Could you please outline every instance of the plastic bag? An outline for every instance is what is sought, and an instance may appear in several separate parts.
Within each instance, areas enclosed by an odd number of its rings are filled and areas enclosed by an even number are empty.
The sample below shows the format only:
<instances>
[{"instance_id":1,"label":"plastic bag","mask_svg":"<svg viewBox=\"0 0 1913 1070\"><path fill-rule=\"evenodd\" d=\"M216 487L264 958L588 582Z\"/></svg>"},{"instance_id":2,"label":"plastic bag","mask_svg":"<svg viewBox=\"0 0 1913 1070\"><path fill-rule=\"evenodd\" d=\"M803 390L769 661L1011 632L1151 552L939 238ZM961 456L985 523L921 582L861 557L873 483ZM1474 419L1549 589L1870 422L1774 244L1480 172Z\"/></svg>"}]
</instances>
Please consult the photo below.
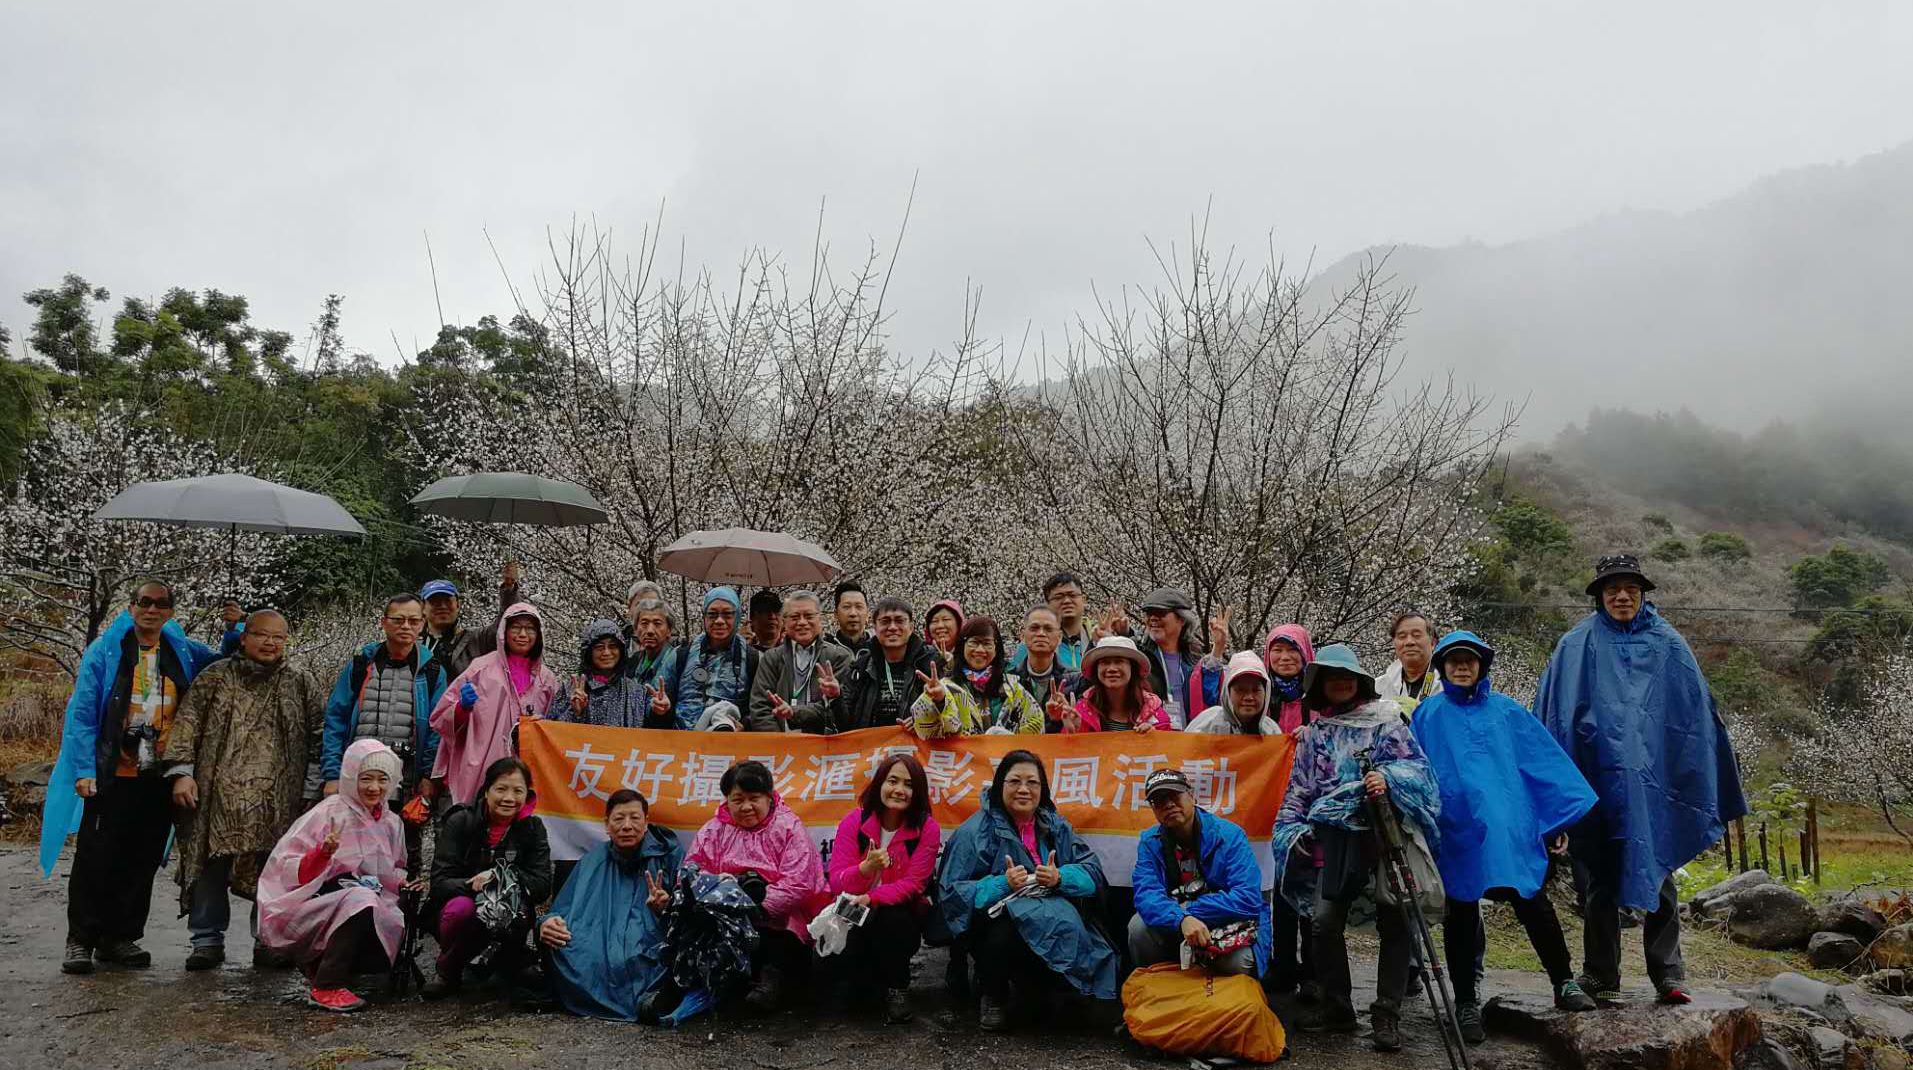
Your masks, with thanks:
<instances>
[{"instance_id":1,"label":"plastic bag","mask_svg":"<svg viewBox=\"0 0 1913 1070\"><path fill-rule=\"evenodd\" d=\"M868 918L868 909L852 901L848 894L840 894L838 898L817 914L808 927L819 956L833 955L845 949L850 931Z\"/></svg>"}]
</instances>

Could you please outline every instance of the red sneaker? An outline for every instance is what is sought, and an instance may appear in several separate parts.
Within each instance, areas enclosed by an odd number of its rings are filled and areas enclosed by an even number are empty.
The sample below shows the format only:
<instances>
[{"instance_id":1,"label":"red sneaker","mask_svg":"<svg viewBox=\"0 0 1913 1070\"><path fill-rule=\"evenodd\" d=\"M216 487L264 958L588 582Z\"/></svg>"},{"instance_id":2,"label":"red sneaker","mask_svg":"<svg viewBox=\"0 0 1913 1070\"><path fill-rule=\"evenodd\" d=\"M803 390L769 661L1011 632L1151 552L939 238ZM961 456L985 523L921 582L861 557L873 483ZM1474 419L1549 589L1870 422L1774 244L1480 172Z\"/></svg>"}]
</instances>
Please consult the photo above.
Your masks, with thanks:
<instances>
[{"instance_id":1,"label":"red sneaker","mask_svg":"<svg viewBox=\"0 0 1913 1070\"><path fill-rule=\"evenodd\" d=\"M1658 998L1660 1003L1668 1005L1684 1005L1692 1003L1692 998L1679 985L1667 985L1659 989Z\"/></svg>"},{"instance_id":2,"label":"red sneaker","mask_svg":"<svg viewBox=\"0 0 1913 1070\"><path fill-rule=\"evenodd\" d=\"M348 1013L360 1010L366 1005L365 1001L346 988L323 989L315 987L309 991L309 1000L314 1006L336 1013Z\"/></svg>"}]
</instances>

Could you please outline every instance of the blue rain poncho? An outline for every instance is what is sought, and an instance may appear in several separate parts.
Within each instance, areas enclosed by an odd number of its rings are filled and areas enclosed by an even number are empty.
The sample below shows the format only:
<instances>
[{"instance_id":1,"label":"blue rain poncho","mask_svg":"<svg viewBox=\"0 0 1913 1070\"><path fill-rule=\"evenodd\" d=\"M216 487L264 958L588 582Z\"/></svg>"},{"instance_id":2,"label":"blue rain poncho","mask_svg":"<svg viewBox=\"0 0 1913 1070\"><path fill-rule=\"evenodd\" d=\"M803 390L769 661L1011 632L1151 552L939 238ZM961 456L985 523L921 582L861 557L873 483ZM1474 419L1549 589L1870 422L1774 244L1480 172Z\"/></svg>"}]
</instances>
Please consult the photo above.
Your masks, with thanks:
<instances>
[{"instance_id":1,"label":"blue rain poncho","mask_svg":"<svg viewBox=\"0 0 1913 1070\"><path fill-rule=\"evenodd\" d=\"M1526 899L1537 893L1547 878L1548 862L1545 842L1583 817L1595 804L1595 793L1561 747L1536 718L1515 700L1492 690L1487 673L1493 650L1470 632L1456 632L1444 637L1435 652L1436 662L1456 646L1469 646L1486 653L1481 679L1467 689L1448 683L1418 705L1411 726L1433 769L1440 790L1439 851L1436 859L1448 898L1460 901L1478 901L1488 889L1510 888Z\"/></svg>"},{"instance_id":2,"label":"blue rain poncho","mask_svg":"<svg viewBox=\"0 0 1913 1070\"><path fill-rule=\"evenodd\" d=\"M1593 879L1614 890L1622 907L1655 910L1664 879L1717 842L1729 821L1744 815L1747 809L1731 747L1708 685L1687 642L1648 604L1625 626L1598 610L1567 633L1557 645L1539 685L1535 713L1570 756L1599 798L1591 814L1571 831L1570 851L1590 865Z\"/></svg>"},{"instance_id":3,"label":"blue rain poncho","mask_svg":"<svg viewBox=\"0 0 1913 1070\"><path fill-rule=\"evenodd\" d=\"M574 1014L620 1021L635 1021L638 1003L666 973L662 953L664 922L648 905L648 874L668 888L673 887L684 854L675 831L653 824L630 856L618 852L608 841L581 858L547 914L562 917L571 935L569 943L551 954L553 987L561 1003Z\"/></svg>"},{"instance_id":4,"label":"blue rain poncho","mask_svg":"<svg viewBox=\"0 0 1913 1070\"><path fill-rule=\"evenodd\" d=\"M1042 857L1055 853L1064 877L1055 895L1016 898L1006 908L1028 948L1081 993L1099 999L1117 998L1118 956L1100 929L1085 919L1096 914L1106 883L1099 860L1064 817L1048 807L1037 810L1036 840ZM961 824L944 848L938 875L938 907L952 937L961 937L984 907L1008 894L1004 860L1007 856L1032 871L1037 866L1008 816L994 806L986 795L980 810Z\"/></svg>"}]
</instances>

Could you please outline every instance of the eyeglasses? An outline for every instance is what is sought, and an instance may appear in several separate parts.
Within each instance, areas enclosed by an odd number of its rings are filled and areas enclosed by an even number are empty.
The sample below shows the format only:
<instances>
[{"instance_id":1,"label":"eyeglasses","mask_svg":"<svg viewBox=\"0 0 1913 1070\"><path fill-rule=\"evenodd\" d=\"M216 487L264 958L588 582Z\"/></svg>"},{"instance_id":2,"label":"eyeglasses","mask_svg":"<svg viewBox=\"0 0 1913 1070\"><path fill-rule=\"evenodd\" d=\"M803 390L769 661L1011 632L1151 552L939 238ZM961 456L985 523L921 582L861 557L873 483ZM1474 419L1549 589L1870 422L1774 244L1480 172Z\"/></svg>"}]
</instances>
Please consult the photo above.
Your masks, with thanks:
<instances>
[{"instance_id":1,"label":"eyeglasses","mask_svg":"<svg viewBox=\"0 0 1913 1070\"><path fill-rule=\"evenodd\" d=\"M423 626L426 619L422 616L399 616L387 615L384 619L393 625L403 627L409 626L416 627Z\"/></svg>"},{"instance_id":2,"label":"eyeglasses","mask_svg":"<svg viewBox=\"0 0 1913 1070\"><path fill-rule=\"evenodd\" d=\"M141 596L133 599L133 606L142 609L158 608L171 610L175 605L171 598L155 598L148 596Z\"/></svg>"},{"instance_id":3,"label":"eyeglasses","mask_svg":"<svg viewBox=\"0 0 1913 1070\"><path fill-rule=\"evenodd\" d=\"M259 642L266 643L283 644L289 640L289 634L277 634L248 631L246 635Z\"/></svg>"}]
</instances>

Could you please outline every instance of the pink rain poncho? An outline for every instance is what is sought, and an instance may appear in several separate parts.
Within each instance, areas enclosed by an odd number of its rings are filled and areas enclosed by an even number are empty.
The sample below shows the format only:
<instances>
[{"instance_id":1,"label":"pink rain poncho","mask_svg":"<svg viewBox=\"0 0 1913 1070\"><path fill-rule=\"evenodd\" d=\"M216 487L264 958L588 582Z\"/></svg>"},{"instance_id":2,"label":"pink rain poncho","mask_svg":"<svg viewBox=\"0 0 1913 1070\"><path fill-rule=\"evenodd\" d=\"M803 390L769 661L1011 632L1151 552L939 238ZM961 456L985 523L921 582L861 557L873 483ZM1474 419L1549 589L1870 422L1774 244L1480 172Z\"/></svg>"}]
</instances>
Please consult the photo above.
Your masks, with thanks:
<instances>
[{"instance_id":1,"label":"pink rain poncho","mask_svg":"<svg viewBox=\"0 0 1913 1070\"><path fill-rule=\"evenodd\" d=\"M780 796L772 795L772 812L759 824L749 830L736 825L726 804L720 801L713 816L697 833L685 860L708 872L737 874L754 869L771 883L762 907L772 924L789 930L807 945L811 940L807 926L830 897L818 846L799 817L782 803Z\"/></svg>"},{"instance_id":2,"label":"pink rain poncho","mask_svg":"<svg viewBox=\"0 0 1913 1070\"><path fill-rule=\"evenodd\" d=\"M528 615L543 624L540 612L528 603L518 602L506 610L497 623L497 649L474 660L463 673L448 685L430 715L430 725L441 737L431 776L443 779L457 804L473 803L489 764L513 753L513 731L526 710L539 717L549 709L560 682L543 664L542 641L535 657L520 660L518 674L526 684L523 690L515 683L511 656L507 654L506 631L510 620ZM472 709L460 711L460 693L468 682L479 696Z\"/></svg>"},{"instance_id":3,"label":"pink rain poncho","mask_svg":"<svg viewBox=\"0 0 1913 1070\"><path fill-rule=\"evenodd\" d=\"M337 928L365 909L373 910L374 927L389 958L397 955L404 923L397 895L405 879L406 846L401 818L386 804L371 812L358 797L357 777L368 756L384 751L397 767L397 758L383 742L362 738L348 746L341 761L340 789L300 817L274 847L258 882L259 941L303 961L316 960ZM300 881L301 864L335 827L339 834L338 848L311 879ZM318 889L336 877L376 877L379 889L355 884L321 895Z\"/></svg>"}]
</instances>

